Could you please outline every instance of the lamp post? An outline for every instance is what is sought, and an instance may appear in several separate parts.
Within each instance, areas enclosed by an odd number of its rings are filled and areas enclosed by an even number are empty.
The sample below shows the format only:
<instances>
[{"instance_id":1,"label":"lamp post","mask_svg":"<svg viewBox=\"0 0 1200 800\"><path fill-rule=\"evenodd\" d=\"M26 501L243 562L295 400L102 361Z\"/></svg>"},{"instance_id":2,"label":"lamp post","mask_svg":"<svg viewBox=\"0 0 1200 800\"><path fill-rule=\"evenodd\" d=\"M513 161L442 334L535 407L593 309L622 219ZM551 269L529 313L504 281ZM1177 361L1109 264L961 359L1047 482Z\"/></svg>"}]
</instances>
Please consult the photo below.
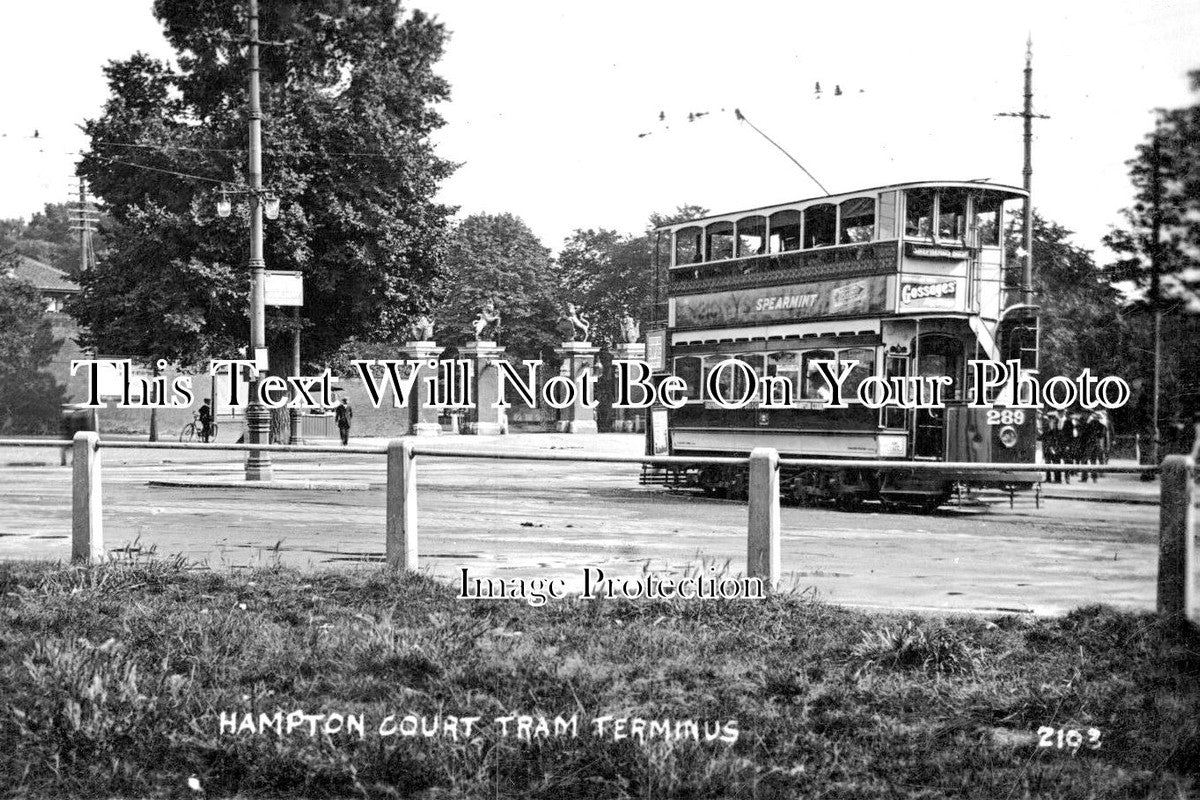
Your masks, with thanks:
<instances>
[{"instance_id":1,"label":"lamp post","mask_svg":"<svg viewBox=\"0 0 1200 800\"><path fill-rule=\"evenodd\" d=\"M249 34L248 55L249 77L249 164L250 242L249 265L251 277L250 310L250 356L257 364L259 371L257 375L252 375L246 416L248 427L248 444L269 444L270 415L258 399L260 377L265 367L265 262L263 256L263 210L262 203L261 112L260 101L258 0L249 0ZM272 476L271 459L266 451L250 450L245 466L246 481L270 480Z\"/></svg>"}]
</instances>

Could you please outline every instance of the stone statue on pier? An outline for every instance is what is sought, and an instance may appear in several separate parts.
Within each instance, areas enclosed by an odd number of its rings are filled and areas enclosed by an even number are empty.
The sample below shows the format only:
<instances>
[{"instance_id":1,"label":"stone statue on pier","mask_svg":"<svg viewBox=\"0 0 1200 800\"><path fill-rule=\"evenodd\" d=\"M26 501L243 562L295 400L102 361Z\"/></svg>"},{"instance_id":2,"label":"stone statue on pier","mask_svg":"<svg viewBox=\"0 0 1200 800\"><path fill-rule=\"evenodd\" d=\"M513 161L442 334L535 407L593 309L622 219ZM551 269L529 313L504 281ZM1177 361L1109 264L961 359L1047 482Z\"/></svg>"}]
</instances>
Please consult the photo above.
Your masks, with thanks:
<instances>
[{"instance_id":1,"label":"stone statue on pier","mask_svg":"<svg viewBox=\"0 0 1200 800\"><path fill-rule=\"evenodd\" d=\"M567 303L567 311L561 319L560 326L565 341L588 341L588 336L590 329L590 322L580 309L574 303Z\"/></svg>"},{"instance_id":2,"label":"stone statue on pier","mask_svg":"<svg viewBox=\"0 0 1200 800\"><path fill-rule=\"evenodd\" d=\"M492 300L488 299L472 324L474 331L475 341L489 341L494 339L500 320L500 315Z\"/></svg>"},{"instance_id":3,"label":"stone statue on pier","mask_svg":"<svg viewBox=\"0 0 1200 800\"><path fill-rule=\"evenodd\" d=\"M621 342L625 344L636 344L640 336L640 325L626 310L620 322L620 332Z\"/></svg>"},{"instance_id":4,"label":"stone statue on pier","mask_svg":"<svg viewBox=\"0 0 1200 800\"><path fill-rule=\"evenodd\" d=\"M409 329L410 341L419 342L424 342L433 341L434 331L434 324L431 318L425 314L421 314L417 319L412 322Z\"/></svg>"}]
</instances>

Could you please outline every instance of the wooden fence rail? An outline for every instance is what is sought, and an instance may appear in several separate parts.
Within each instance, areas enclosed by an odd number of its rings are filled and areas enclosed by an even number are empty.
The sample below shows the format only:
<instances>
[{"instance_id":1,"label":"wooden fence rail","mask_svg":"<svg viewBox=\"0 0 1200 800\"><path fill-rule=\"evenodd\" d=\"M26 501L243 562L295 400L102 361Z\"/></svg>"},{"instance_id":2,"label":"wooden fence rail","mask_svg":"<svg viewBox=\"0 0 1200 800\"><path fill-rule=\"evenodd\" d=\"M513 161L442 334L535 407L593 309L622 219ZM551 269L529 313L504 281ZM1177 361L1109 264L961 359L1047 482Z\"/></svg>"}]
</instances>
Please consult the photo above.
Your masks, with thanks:
<instances>
[{"instance_id":1,"label":"wooden fence rail","mask_svg":"<svg viewBox=\"0 0 1200 800\"><path fill-rule=\"evenodd\" d=\"M604 454L529 454L415 446L411 439L395 439L382 446L314 446L155 442L102 441L96 432L78 432L72 441L36 439L0 439L0 446L65 447L73 449L72 560L90 564L104 559L100 449L146 449L286 452L385 455L387 473L385 547L387 564L398 569L416 570L419 566L417 471L418 457L668 465L709 464L748 466L747 577L762 579L765 588L777 588L781 576L780 467L843 467L846 462L829 459L781 459L776 449L756 447L748 457L615 456ZM1056 464L1054 470L1118 473L1160 472L1161 476L1159 560L1157 586L1157 611L1165 619L1194 622L1194 491L1195 461L1189 456L1168 456L1160 466ZM855 467L937 473L1003 472L1016 473L1045 472L1049 465L1032 465L927 462L866 461L855 463Z\"/></svg>"}]
</instances>

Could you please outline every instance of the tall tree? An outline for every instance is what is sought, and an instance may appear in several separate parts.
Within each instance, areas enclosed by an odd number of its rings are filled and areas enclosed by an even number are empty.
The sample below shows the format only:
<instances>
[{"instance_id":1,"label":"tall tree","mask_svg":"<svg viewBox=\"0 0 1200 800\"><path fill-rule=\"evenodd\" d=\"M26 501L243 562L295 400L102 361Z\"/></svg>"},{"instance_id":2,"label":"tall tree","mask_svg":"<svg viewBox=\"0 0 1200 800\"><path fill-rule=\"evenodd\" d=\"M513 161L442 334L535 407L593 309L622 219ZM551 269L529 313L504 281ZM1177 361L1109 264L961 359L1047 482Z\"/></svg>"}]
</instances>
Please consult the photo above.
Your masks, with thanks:
<instances>
[{"instance_id":1,"label":"tall tree","mask_svg":"<svg viewBox=\"0 0 1200 800\"><path fill-rule=\"evenodd\" d=\"M54 338L51 324L45 315L45 304L38 290L29 284L5 275L9 255L0 259L0 433L9 434L18 432L47 433L57 429L60 408L65 399L65 391L48 372L43 371L57 351L62 341Z\"/></svg>"},{"instance_id":2,"label":"tall tree","mask_svg":"<svg viewBox=\"0 0 1200 800\"><path fill-rule=\"evenodd\" d=\"M438 184L454 167L435 155L429 137L444 122L432 106L448 98L448 84L433 72L447 35L442 25L419 11L405 12L398 3L369 0L282 0L263 4L260 30L265 187L281 199L281 215L266 223L265 257L268 269L300 270L305 274L304 350L310 360L320 361L350 337L387 338L430 304L429 288L442 270L449 209L432 201ZM160 357L186 365L235 354L247 343L248 217L244 203L247 115L244 5L157 0L153 9L177 55L177 68L140 53L105 68L111 94L100 117L85 125L91 144L79 168L114 220L110 253L82 279L83 292L70 309L85 327L84 345L150 362ZM290 321L268 313L268 337L275 348L290 336ZM224 196L235 203L236 213L219 218L215 203Z\"/></svg>"},{"instance_id":3,"label":"tall tree","mask_svg":"<svg viewBox=\"0 0 1200 800\"><path fill-rule=\"evenodd\" d=\"M441 300L435 314L438 340L457 345L473 339L471 324L486 301L492 300L501 314L499 343L506 346L510 358L548 358L553 347L559 344L556 322L561 313L558 273L549 251L521 219L509 213L479 214L468 216L455 226L448 250L446 278L439 285Z\"/></svg>"},{"instance_id":4,"label":"tall tree","mask_svg":"<svg viewBox=\"0 0 1200 800\"><path fill-rule=\"evenodd\" d=\"M1128 163L1135 194L1133 205L1122 212L1124 224L1105 237L1105 244L1119 256L1108 268L1115 281L1132 281L1142 294L1130 304L1129 311L1141 331L1137 344L1143 357L1136 360L1141 382L1146 388L1140 399L1147 430L1152 428L1150 388L1153 381L1153 319L1156 313L1162 316L1159 427L1190 421L1200 413L1200 353L1194 345L1200 335L1200 102L1184 108L1158 111L1155 128L1137 148L1135 157ZM1200 92L1200 69L1190 73L1193 91Z\"/></svg>"}]
</instances>

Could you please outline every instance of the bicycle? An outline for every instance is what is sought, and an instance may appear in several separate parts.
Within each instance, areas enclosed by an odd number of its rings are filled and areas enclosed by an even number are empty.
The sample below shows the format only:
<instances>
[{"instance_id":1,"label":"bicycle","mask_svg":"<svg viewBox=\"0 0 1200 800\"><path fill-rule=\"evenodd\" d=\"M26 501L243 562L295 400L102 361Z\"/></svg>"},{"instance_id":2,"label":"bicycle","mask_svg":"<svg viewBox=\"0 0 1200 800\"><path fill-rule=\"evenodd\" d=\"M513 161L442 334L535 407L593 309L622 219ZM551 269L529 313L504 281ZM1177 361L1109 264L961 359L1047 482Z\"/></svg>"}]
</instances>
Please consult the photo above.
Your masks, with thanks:
<instances>
[{"instance_id":1,"label":"bicycle","mask_svg":"<svg viewBox=\"0 0 1200 800\"><path fill-rule=\"evenodd\" d=\"M201 439L201 433L202 427L199 421L199 417L198 413L194 413L192 422L187 424L180 433L179 440L182 443L191 442ZM218 425L215 420L210 423L209 438L209 442L215 441L218 430Z\"/></svg>"}]
</instances>

